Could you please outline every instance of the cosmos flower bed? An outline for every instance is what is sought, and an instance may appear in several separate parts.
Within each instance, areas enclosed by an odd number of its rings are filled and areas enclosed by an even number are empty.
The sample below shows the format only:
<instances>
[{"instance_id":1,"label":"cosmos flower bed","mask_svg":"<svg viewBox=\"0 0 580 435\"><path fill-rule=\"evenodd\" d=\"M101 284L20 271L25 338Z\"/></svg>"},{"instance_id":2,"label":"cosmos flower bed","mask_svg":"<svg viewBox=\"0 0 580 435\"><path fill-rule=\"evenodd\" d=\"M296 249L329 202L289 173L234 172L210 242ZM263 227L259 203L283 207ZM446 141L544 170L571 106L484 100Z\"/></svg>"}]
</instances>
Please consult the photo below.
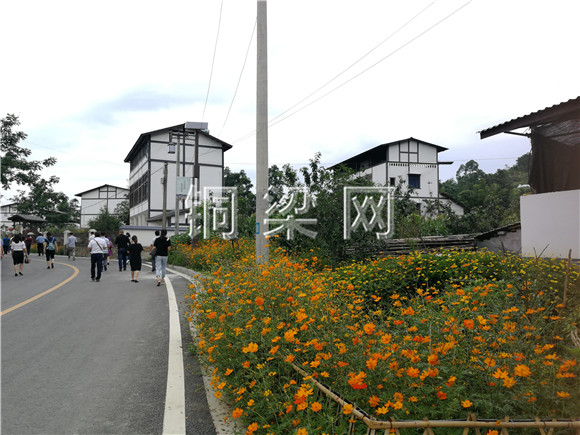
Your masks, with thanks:
<instances>
[{"instance_id":1,"label":"cosmos flower bed","mask_svg":"<svg viewBox=\"0 0 580 435\"><path fill-rule=\"evenodd\" d=\"M212 272L198 277L201 285L191 295L191 314L199 329L198 354L212 369L214 394L232 403L232 418L241 420L248 433L346 433L355 406L378 420L465 419L470 412L481 418L574 418L580 396L578 377L578 350L570 339L580 315L578 304L578 270L562 262L470 252L445 252L438 254L418 254L350 264L333 270L319 268L317 257L297 262L279 250L273 251L268 266L255 267L252 243L244 242L234 250L230 242L202 241L197 254L181 246L185 256L211 252L216 260L208 259L204 269ZM312 377L351 404L338 408L312 385ZM292 365L300 367L308 376L299 375ZM367 428L357 423L362 434ZM568 282L564 301L566 274ZM204 243L211 244L204 252Z\"/></svg>"}]
</instances>

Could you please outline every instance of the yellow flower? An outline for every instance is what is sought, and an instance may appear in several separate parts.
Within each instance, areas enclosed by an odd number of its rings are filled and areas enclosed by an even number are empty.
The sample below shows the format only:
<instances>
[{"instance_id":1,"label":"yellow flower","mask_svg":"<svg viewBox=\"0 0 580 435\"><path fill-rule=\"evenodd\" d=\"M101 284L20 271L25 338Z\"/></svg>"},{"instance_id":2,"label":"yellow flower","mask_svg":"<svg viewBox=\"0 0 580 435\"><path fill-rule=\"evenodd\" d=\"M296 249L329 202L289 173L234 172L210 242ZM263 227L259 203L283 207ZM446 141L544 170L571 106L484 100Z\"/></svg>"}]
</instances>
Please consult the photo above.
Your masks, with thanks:
<instances>
[{"instance_id":1,"label":"yellow flower","mask_svg":"<svg viewBox=\"0 0 580 435\"><path fill-rule=\"evenodd\" d=\"M558 391L557 394L558 397L561 398L567 398L571 397L570 393L568 392L562 391Z\"/></svg>"},{"instance_id":2,"label":"yellow flower","mask_svg":"<svg viewBox=\"0 0 580 435\"><path fill-rule=\"evenodd\" d=\"M469 400L463 400L465 401L461 401L461 404L463 408L468 408L472 406L474 404Z\"/></svg>"}]
</instances>

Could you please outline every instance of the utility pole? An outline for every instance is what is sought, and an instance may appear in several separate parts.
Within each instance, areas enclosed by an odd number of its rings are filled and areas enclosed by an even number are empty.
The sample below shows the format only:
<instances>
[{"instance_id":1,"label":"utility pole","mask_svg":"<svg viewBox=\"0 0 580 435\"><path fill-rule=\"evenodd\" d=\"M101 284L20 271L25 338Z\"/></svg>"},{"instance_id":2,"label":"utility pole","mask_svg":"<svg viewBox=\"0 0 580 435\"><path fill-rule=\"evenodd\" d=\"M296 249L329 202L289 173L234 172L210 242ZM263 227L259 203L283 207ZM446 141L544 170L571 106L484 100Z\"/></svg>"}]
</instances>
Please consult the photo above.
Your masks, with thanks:
<instances>
[{"instance_id":1,"label":"utility pole","mask_svg":"<svg viewBox=\"0 0 580 435\"><path fill-rule=\"evenodd\" d=\"M168 168L168 164L166 161L164 164L163 173L163 177L162 181L163 187L163 203L162 224L162 229L166 230L167 226L167 184Z\"/></svg>"},{"instance_id":2,"label":"utility pole","mask_svg":"<svg viewBox=\"0 0 580 435\"><path fill-rule=\"evenodd\" d=\"M180 172L180 136L178 133L177 137L176 152L176 180L175 203L175 236L179 235L179 212L180 208L179 201L180 203L180 198L178 194L178 187ZM183 139L185 143L185 135Z\"/></svg>"},{"instance_id":3,"label":"utility pole","mask_svg":"<svg viewBox=\"0 0 580 435\"><path fill-rule=\"evenodd\" d=\"M268 230L268 226L265 220L268 207L268 94L267 59L267 0L258 0L257 5L257 104L256 137L256 264L266 264L269 260L269 250L265 234Z\"/></svg>"}]
</instances>

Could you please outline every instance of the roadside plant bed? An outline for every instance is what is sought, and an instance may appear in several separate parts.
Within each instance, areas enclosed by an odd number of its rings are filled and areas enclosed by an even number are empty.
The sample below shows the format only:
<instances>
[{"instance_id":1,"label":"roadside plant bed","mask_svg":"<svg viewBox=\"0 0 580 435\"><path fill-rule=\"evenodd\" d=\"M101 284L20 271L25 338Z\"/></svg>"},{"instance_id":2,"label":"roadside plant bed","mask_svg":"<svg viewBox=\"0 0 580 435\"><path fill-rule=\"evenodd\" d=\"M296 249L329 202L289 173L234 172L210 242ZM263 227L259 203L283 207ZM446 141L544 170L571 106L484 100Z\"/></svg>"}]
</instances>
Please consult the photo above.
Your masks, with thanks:
<instances>
[{"instance_id":1,"label":"roadside plant bed","mask_svg":"<svg viewBox=\"0 0 580 435\"><path fill-rule=\"evenodd\" d=\"M211 278L199 278L202 291L191 294L190 316L197 321L199 339L197 350L201 359L213 368L212 383L216 395L233 403L232 418L242 419L249 433L346 433L356 408L378 420L465 419L472 413L479 419L577 418L580 395L578 379L578 352L569 336L577 330L580 313L578 307L578 271L562 262L476 253L447 252L391 258L347 265L336 269L319 270L317 257L297 262L279 250L272 253L268 266L255 267L251 245L239 249L236 260L225 263L215 241L213 249L219 264L204 256ZM338 408L317 391L310 379L318 381L352 405ZM363 434L367 428L361 423L354 423ZM308 376L300 375L291 365L301 368ZM568 282L564 301L566 275Z\"/></svg>"}]
</instances>

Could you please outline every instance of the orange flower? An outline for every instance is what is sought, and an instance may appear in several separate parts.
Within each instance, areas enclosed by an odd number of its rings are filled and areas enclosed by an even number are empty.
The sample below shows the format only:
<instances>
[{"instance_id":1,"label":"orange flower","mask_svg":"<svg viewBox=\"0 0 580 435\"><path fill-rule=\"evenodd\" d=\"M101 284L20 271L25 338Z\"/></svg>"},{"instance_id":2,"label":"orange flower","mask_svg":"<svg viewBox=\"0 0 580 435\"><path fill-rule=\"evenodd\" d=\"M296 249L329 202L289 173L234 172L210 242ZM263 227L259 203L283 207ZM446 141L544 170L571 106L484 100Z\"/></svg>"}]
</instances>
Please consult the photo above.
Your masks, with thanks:
<instances>
[{"instance_id":1,"label":"orange flower","mask_svg":"<svg viewBox=\"0 0 580 435\"><path fill-rule=\"evenodd\" d=\"M250 362L248 361L244 361L242 364L243 367L245 368L249 368L250 366Z\"/></svg>"},{"instance_id":2,"label":"orange flower","mask_svg":"<svg viewBox=\"0 0 580 435\"><path fill-rule=\"evenodd\" d=\"M438 398L441 400L446 400L447 398L447 394L445 392L439 391L436 393Z\"/></svg>"},{"instance_id":3,"label":"orange flower","mask_svg":"<svg viewBox=\"0 0 580 435\"><path fill-rule=\"evenodd\" d=\"M315 412L317 412L321 410L322 409L322 405L318 402L313 402L311 406L311 410Z\"/></svg>"},{"instance_id":4,"label":"orange flower","mask_svg":"<svg viewBox=\"0 0 580 435\"><path fill-rule=\"evenodd\" d=\"M410 367L406 370L406 374L410 377L418 377L419 375L419 370L418 368Z\"/></svg>"},{"instance_id":5,"label":"orange flower","mask_svg":"<svg viewBox=\"0 0 580 435\"><path fill-rule=\"evenodd\" d=\"M377 359L371 358L370 359L366 361L366 365L368 369L374 370L376 367L377 363Z\"/></svg>"},{"instance_id":6,"label":"orange flower","mask_svg":"<svg viewBox=\"0 0 580 435\"><path fill-rule=\"evenodd\" d=\"M415 312L412 307L407 307L406 309L402 311L402 315L414 315L415 313Z\"/></svg>"},{"instance_id":7,"label":"orange flower","mask_svg":"<svg viewBox=\"0 0 580 435\"><path fill-rule=\"evenodd\" d=\"M343 410L343 414L348 415L352 413L353 409L354 408L352 404L348 404L344 406Z\"/></svg>"},{"instance_id":8,"label":"orange flower","mask_svg":"<svg viewBox=\"0 0 580 435\"><path fill-rule=\"evenodd\" d=\"M461 401L461 404L463 408L468 408L472 406L474 404L469 400L463 400L465 401Z\"/></svg>"},{"instance_id":9,"label":"orange flower","mask_svg":"<svg viewBox=\"0 0 580 435\"><path fill-rule=\"evenodd\" d=\"M358 375L353 374L355 373L350 373L349 375L350 379L348 380L349 386L350 384L353 389L367 389L367 384L363 381L366 377L366 373L361 371Z\"/></svg>"},{"instance_id":10,"label":"orange flower","mask_svg":"<svg viewBox=\"0 0 580 435\"><path fill-rule=\"evenodd\" d=\"M253 353L257 352L258 348L258 346L256 343L250 342L247 347L242 347L243 354L244 353Z\"/></svg>"},{"instance_id":11,"label":"orange flower","mask_svg":"<svg viewBox=\"0 0 580 435\"><path fill-rule=\"evenodd\" d=\"M516 366L514 370L515 375L521 377L527 377L531 375L531 371L530 370L527 366L523 364L520 364Z\"/></svg>"},{"instance_id":12,"label":"orange flower","mask_svg":"<svg viewBox=\"0 0 580 435\"><path fill-rule=\"evenodd\" d=\"M503 379L503 384L506 388L510 388L515 385L516 382L514 378L507 376Z\"/></svg>"},{"instance_id":13,"label":"orange flower","mask_svg":"<svg viewBox=\"0 0 580 435\"><path fill-rule=\"evenodd\" d=\"M365 333L368 335L372 335L375 329L375 325L372 323L366 323L363 328Z\"/></svg>"},{"instance_id":14,"label":"orange flower","mask_svg":"<svg viewBox=\"0 0 580 435\"><path fill-rule=\"evenodd\" d=\"M243 410L239 408L237 408L232 411L232 416L234 419L237 418L241 417L243 414Z\"/></svg>"},{"instance_id":15,"label":"orange flower","mask_svg":"<svg viewBox=\"0 0 580 435\"><path fill-rule=\"evenodd\" d=\"M391 341L392 335L390 334L385 334L381 336L381 343L383 344L387 344Z\"/></svg>"},{"instance_id":16,"label":"orange flower","mask_svg":"<svg viewBox=\"0 0 580 435\"><path fill-rule=\"evenodd\" d=\"M308 433L306 429L304 428L299 428L296 433L296 435L307 435Z\"/></svg>"},{"instance_id":17,"label":"orange flower","mask_svg":"<svg viewBox=\"0 0 580 435\"><path fill-rule=\"evenodd\" d=\"M427 359L428 363L431 365L436 365L438 361L438 355L436 354L430 354Z\"/></svg>"},{"instance_id":18,"label":"orange flower","mask_svg":"<svg viewBox=\"0 0 580 435\"><path fill-rule=\"evenodd\" d=\"M567 398L571 397L570 393L568 392L562 391L558 391L557 394L558 397L561 398Z\"/></svg>"},{"instance_id":19,"label":"orange flower","mask_svg":"<svg viewBox=\"0 0 580 435\"><path fill-rule=\"evenodd\" d=\"M381 401L381 399L375 395L374 395L369 398L368 402L371 407L375 407L379 405Z\"/></svg>"},{"instance_id":20,"label":"orange flower","mask_svg":"<svg viewBox=\"0 0 580 435\"><path fill-rule=\"evenodd\" d=\"M447 382L446 383L447 386L449 387L453 386L453 385L455 382L457 378L454 376L450 376Z\"/></svg>"},{"instance_id":21,"label":"orange flower","mask_svg":"<svg viewBox=\"0 0 580 435\"><path fill-rule=\"evenodd\" d=\"M499 432L496 430L488 430L486 433L486 435L499 435Z\"/></svg>"},{"instance_id":22,"label":"orange flower","mask_svg":"<svg viewBox=\"0 0 580 435\"><path fill-rule=\"evenodd\" d=\"M246 433L250 434L256 432L258 429L258 424L255 422L254 422L248 426L248 432Z\"/></svg>"},{"instance_id":23,"label":"orange flower","mask_svg":"<svg viewBox=\"0 0 580 435\"><path fill-rule=\"evenodd\" d=\"M292 355L287 355L285 359L286 362L291 363L294 361L295 357Z\"/></svg>"},{"instance_id":24,"label":"orange flower","mask_svg":"<svg viewBox=\"0 0 580 435\"><path fill-rule=\"evenodd\" d=\"M264 303L264 299L260 297L257 297L255 300L256 305L258 306L262 306Z\"/></svg>"},{"instance_id":25,"label":"orange flower","mask_svg":"<svg viewBox=\"0 0 580 435\"><path fill-rule=\"evenodd\" d=\"M463 325L468 329L473 329L475 325L474 321L470 319L466 319L463 321Z\"/></svg>"}]
</instances>

